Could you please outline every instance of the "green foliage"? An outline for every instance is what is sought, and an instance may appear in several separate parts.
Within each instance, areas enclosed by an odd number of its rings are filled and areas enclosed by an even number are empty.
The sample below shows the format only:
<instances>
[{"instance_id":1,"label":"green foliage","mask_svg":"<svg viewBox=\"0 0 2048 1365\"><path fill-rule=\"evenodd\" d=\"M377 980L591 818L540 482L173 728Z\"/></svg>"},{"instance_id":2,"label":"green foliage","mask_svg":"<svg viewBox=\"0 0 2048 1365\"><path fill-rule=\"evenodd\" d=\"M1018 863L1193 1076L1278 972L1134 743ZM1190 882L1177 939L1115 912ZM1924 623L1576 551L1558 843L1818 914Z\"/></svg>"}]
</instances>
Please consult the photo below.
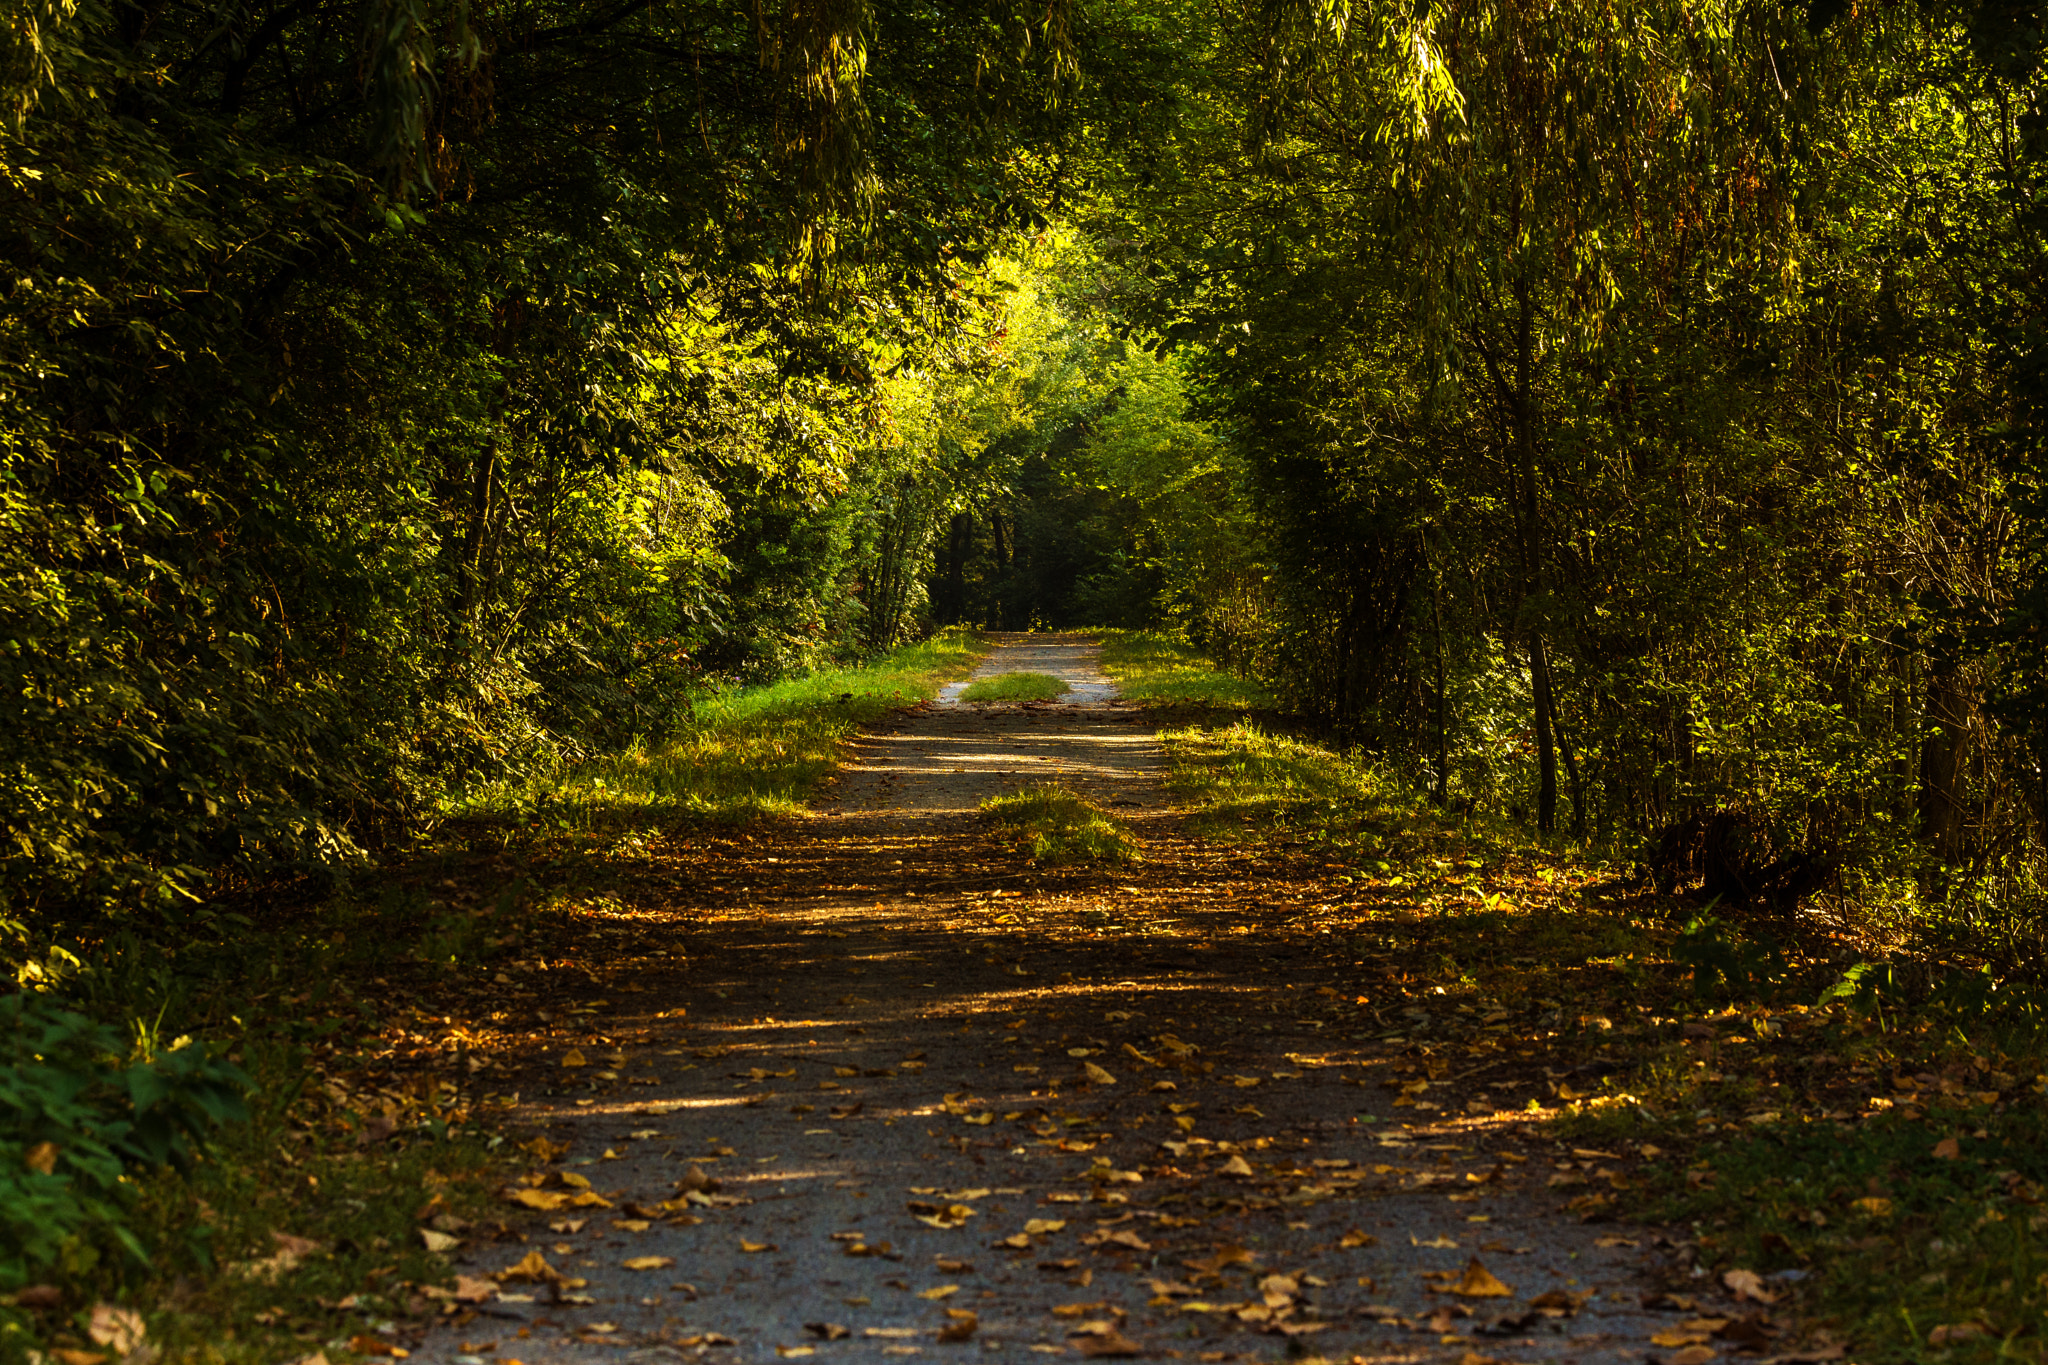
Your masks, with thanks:
<instances>
[{"instance_id":1,"label":"green foliage","mask_svg":"<svg viewBox=\"0 0 2048 1365\"><path fill-rule=\"evenodd\" d=\"M1082 796L1057 785L1042 785L986 800L980 808L993 820L1013 830L1035 862L1052 865L1086 862L1130 863L1142 859L1142 846L1127 826Z\"/></svg>"},{"instance_id":2,"label":"green foliage","mask_svg":"<svg viewBox=\"0 0 2048 1365\"><path fill-rule=\"evenodd\" d=\"M0 1209L0 1293L13 1290L43 1275L83 1275L109 1256L144 1266L149 1252L130 1224L138 1179L162 1167L185 1168L221 1126L246 1119L250 1077L200 1043L180 1042L153 1056L131 1057L132 1039L38 995L13 995L0 1002Z\"/></svg>"},{"instance_id":3,"label":"green foliage","mask_svg":"<svg viewBox=\"0 0 2048 1365\"><path fill-rule=\"evenodd\" d=\"M1063 695L1071 689L1064 680L1048 674L1027 672L1009 672L974 680L959 694L957 700L970 703L1024 702L1053 700Z\"/></svg>"}]
</instances>

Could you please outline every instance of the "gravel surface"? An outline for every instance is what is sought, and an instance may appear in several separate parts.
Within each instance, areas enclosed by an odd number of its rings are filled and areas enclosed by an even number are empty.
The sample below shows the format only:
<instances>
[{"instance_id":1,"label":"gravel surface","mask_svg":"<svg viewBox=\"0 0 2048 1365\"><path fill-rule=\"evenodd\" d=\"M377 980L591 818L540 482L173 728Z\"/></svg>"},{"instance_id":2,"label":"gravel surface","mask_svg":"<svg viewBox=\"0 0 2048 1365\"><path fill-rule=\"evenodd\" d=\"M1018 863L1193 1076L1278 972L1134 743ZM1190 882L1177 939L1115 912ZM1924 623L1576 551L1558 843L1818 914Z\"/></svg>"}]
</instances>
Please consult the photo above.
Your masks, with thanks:
<instances>
[{"instance_id":1,"label":"gravel surface","mask_svg":"<svg viewBox=\"0 0 2048 1365\"><path fill-rule=\"evenodd\" d=\"M1582 1219L1636 1158L1560 1145L1525 1112L1543 1073L1519 1048L1536 1023L1418 1005L1391 1019L1361 1007L1283 925L1319 892L1312 868L1185 837L1158 784L1166 762L1144 717L1106 693L1087 643L1064 637L1003 643L981 670L1054 672L1094 689L1065 704L919 707L868 740L814 817L739 838L716 886L678 882L674 938L688 965L670 976L591 982L578 1068L563 1048L528 1060L514 1126L556 1143L533 1161L541 1202L571 1199L578 1176L607 1204L506 1214L502 1227L468 1227L456 1269L482 1278L537 1252L557 1281L500 1280L490 1301L458 1305L413 1348L415 1361L1003 1359L1127 1354L1205 1362L1313 1357L1374 1362L1705 1360L1650 1341L1690 1330L1692 1351L1730 1349L1698 1323L1742 1314L1690 1274L1686 1249L1653 1231ZM1022 862L974 811L980 799L1050 775L1125 808L1149 849L1138 868L1047 873Z\"/></svg>"}]
</instances>

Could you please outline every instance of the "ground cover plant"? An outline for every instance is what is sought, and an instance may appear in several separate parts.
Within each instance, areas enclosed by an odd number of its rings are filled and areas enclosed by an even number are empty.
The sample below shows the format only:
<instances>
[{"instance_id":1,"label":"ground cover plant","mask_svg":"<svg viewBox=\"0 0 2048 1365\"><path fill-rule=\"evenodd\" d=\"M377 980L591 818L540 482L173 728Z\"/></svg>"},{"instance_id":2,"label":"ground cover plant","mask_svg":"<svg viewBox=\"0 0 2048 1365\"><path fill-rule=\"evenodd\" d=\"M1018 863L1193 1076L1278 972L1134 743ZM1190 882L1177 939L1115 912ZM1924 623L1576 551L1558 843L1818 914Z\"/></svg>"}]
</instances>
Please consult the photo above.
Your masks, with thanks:
<instances>
[{"instance_id":1,"label":"ground cover plant","mask_svg":"<svg viewBox=\"0 0 2048 1365\"><path fill-rule=\"evenodd\" d=\"M1069 685L1063 680L1046 674L1027 672L1011 672L975 680L960 693L958 700L971 703L987 703L1047 701L1056 699L1069 691Z\"/></svg>"},{"instance_id":2,"label":"ground cover plant","mask_svg":"<svg viewBox=\"0 0 2048 1365\"><path fill-rule=\"evenodd\" d=\"M1014 833L1034 861L1051 865L1080 862L1133 862L1142 857L1141 846L1127 826L1096 804L1071 791L1055 785L1041 785L984 801L981 808L991 819Z\"/></svg>"}]
</instances>

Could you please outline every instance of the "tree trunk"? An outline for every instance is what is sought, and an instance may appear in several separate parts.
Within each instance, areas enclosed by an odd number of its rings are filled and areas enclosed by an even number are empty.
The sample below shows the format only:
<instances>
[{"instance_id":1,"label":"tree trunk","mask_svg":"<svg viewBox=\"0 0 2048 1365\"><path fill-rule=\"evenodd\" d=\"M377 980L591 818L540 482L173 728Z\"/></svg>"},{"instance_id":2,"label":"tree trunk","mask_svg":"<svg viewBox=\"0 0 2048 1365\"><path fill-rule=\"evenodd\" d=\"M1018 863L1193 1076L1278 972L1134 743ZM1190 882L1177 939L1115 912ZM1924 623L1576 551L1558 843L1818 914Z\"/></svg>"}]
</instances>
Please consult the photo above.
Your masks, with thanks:
<instances>
[{"instance_id":1,"label":"tree trunk","mask_svg":"<svg viewBox=\"0 0 2048 1365\"><path fill-rule=\"evenodd\" d=\"M1925 718L1930 729L1921 746L1919 815L1922 836L1933 853L1944 863L1958 862L1963 853L1965 827L1964 774L1972 700L1969 690L1952 661L1940 661L1927 679Z\"/></svg>"},{"instance_id":2,"label":"tree trunk","mask_svg":"<svg viewBox=\"0 0 2048 1365\"><path fill-rule=\"evenodd\" d=\"M1516 343L1512 417L1518 485L1516 495L1518 529L1521 534L1525 574L1525 605L1541 602L1543 583L1535 460L1534 366L1534 305L1528 278L1524 275L1515 281ZM1537 826L1544 833L1553 832L1556 824L1557 764L1554 736L1554 710L1543 624L1532 619L1528 624L1539 770Z\"/></svg>"},{"instance_id":3,"label":"tree trunk","mask_svg":"<svg viewBox=\"0 0 2048 1365\"><path fill-rule=\"evenodd\" d=\"M973 519L971 513L961 512L953 515L948 536L945 588L946 599L942 620L948 624L957 624L964 618L966 597L965 578L966 562L972 549Z\"/></svg>"},{"instance_id":4,"label":"tree trunk","mask_svg":"<svg viewBox=\"0 0 2048 1365\"><path fill-rule=\"evenodd\" d=\"M1440 808L1448 801L1447 683L1446 655L1443 627L1441 572L1431 565L1435 687L1435 776L1433 800Z\"/></svg>"}]
</instances>

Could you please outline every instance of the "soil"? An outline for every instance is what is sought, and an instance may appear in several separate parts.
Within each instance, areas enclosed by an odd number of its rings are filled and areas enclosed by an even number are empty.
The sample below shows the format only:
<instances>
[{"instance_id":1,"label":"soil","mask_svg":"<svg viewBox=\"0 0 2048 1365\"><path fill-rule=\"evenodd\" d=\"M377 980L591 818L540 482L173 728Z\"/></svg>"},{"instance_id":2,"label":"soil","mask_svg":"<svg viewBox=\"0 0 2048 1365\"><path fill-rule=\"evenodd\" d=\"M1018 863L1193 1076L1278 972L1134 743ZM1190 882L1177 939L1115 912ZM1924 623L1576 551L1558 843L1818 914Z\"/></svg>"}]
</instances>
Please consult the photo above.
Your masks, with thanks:
<instances>
[{"instance_id":1,"label":"soil","mask_svg":"<svg viewBox=\"0 0 2048 1365\"><path fill-rule=\"evenodd\" d=\"M520 1092L512 1122L563 1146L541 1190L571 1196L556 1171L582 1176L606 1204L527 1214L510 1205L500 1228L470 1227L457 1270L484 1277L537 1252L563 1283L503 1281L491 1301L457 1306L413 1346L414 1361L847 1360L1123 1355L1211 1362L1308 1356L1367 1362L1635 1361L1679 1356L1650 1339L1710 1314L1745 1320L1696 1270L1681 1238L1600 1220L1612 1184L1630 1179L1637 1154L1575 1150L1546 1131L1539 1101L1589 1062L1541 1015L1497 1015L1387 990L1406 965L1372 947L1319 938L1308 917L1333 894L1306 851L1191 837L1162 785L1168 763L1145 712L1118 700L1081 638L1004 639L980 670L1053 672L1075 685L1061 703L920 706L866 739L810 818L682 841L650 863L654 891L633 938L595 952L546 998L547 1041L498 1084ZM1146 856L1124 867L1038 868L976 810L982 799L1044 779L1073 785L1131 820Z\"/></svg>"}]
</instances>

